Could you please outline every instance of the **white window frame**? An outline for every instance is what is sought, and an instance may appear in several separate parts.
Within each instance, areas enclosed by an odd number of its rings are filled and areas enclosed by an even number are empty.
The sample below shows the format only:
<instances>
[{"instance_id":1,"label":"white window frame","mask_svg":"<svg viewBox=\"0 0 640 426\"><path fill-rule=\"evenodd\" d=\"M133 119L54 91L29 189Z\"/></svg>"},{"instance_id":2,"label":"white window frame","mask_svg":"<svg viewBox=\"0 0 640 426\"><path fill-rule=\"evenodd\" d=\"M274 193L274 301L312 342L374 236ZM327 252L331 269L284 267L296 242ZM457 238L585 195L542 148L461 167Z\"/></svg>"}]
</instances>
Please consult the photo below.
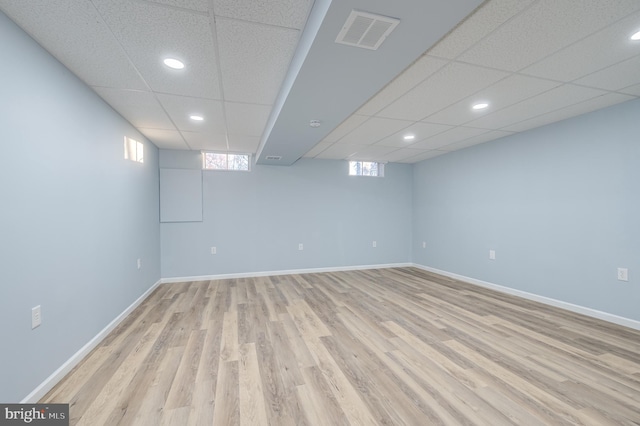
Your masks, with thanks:
<instances>
[{"instance_id":1,"label":"white window frame","mask_svg":"<svg viewBox=\"0 0 640 426\"><path fill-rule=\"evenodd\" d=\"M202 155L202 169L205 171L223 171L246 172L250 172L251 170L252 154L246 153L225 152L215 151L201 151ZM213 168L207 167L207 162L206 160L207 154L222 155L227 156L226 164L226 168ZM229 168L229 162L228 160L229 156L247 156L247 170L243 169Z\"/></svg>"},{"instance_id":2,"label":"white window frame","mask_svg":"<svg viewBox=\"0 0 640 426\"><path fill-rule=\"evenodd\" d=\"M384 177L384 169L385 163L379 162L370 161L354 160L348 160L348 175L351 176L376 177ZM375 164L378 166L376 167L377 173L375 174L364 174L365 164ZM360 167L357 168L357 163L360 163ZM354 165L357 169L354 170Z\"/></svg>"}]
</instances>

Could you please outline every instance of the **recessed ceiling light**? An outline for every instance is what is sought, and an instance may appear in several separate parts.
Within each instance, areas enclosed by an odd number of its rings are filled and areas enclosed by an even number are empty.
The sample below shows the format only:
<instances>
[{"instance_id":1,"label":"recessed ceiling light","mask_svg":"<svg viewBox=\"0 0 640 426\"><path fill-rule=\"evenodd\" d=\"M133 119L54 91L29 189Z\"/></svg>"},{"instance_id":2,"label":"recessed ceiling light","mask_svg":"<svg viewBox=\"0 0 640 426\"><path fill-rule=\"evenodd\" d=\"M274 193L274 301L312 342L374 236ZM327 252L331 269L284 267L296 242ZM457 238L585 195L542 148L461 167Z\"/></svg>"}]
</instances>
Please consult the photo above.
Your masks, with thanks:
<instances>
[{"instance_id":1,"label":"recessed ceiling light","mask_svg":"<svg viewBox=\"0 0 640 426\"><path fill-rule=\"evenodd\" d=\"M163 62L165 65L173 69L183 69L185 66L183 62L177 59L173 58L165 58Z\"/></svg>"},{"instance_id":2,"label":"recessed ceiling light","mask_svg":"<svg viewBox=\"0 0 640 426\"><path fill-rule=\"evenodd\" d=\"M189 119L196 121L203 121L204 119L204 117L199 115L190 115Z\"/></svg>"},{"instance_id":3,"label":"recessed ceiling light","mask_svg":"<svg viewBox=\"0 0 640 426\"><path fill-rule=\"evenodd\" d=\"M636 41L640 40L640 31L639 31L635 33L630 37L631 40Z\"/></svg>"},{"instance_id":4,"label":"recessed ceiling light","mask_svg":"<svg viewBox=\"0 0 640 426\"><path fill-rule=\"evenodd\" d=\"M487 103L482 102L480 103L474 104L472 107L472 109L477 110L481 110L486 108L490 105Z\"/></svg>"},{"instance_id":5,"label":"recessed ceiling light","mask_svg":"<svg viewBox=\"0 0 640 426\"><path fill-rule=\"evenodd\" d=\"M320 120L310 120L310 124L309 122L310 127L315 128L320 127L321 124Z\"/></svg>"},{"instance_id":6,"label":"recessed ceiling light","mask_svg":"<svg viewBox=\"0 0 640 426\"><path fill-rule=\"evenodd\" d=\"M405 135L403 138L404 140L409 141L415 139L415 135L409 134L410 135Z\"/></svg>"}]
</instances>

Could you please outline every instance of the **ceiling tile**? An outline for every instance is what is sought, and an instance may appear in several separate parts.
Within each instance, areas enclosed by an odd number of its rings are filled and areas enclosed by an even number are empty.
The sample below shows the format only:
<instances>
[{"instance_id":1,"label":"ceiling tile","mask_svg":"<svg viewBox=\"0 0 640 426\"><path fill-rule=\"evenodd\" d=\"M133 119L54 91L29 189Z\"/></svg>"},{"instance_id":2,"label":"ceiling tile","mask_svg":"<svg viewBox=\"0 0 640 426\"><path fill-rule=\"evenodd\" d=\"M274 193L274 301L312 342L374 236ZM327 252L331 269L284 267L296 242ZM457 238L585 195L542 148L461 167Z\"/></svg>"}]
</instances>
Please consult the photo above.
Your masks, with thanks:
<instances>
[{"instance_id":1,"label":"ceiling tile","mask_svg":"<svg viewBox=\"0 0 640 426\"><path fill-rule=\"evenodd\" d=\"M315 158L322 159L343 159L348 158L355 154L360 150L361 150L367 147L363 145L333 144L325 150L315 156Z\"/></svg>"},{"instance_id":2,"label":"ceiling tile","mask_svg":"<svg viewBox=\"0 0 640 426\"><path fill-rule=\"evenodd\" d=\"M323 142L328 142L332 143L337 141L352 131L359 126L369 118L368 116L354 114L349 117L344 121L323 139Z\"/></svg>"},{"instance_id":3,"label":"ceiling tile","mask_svg":"<svg viewBox=\"0 0 640 426\"><path fill-rule=\"evenodd\" d=\"M499 110L551 89L560 85L562 83L514 74L479 92L424 119L429 122L453 125L461 125L488 114L493 111ZM490 107L484 110L472 110L472 105L481 101L485 101L489 103Z\"/></svg>"},{"instance_id":4,"label":"ceiling tile","mask_svg":"<svg viewBox=\"0 0 640 426\"><path fill-rule=\"evenodd\" d=\"M409 159L425 153L424 150L411 149L407 148L401 148L403 149L398 149L389 153L379 157L377 161L398 162L405 161Z\"/></svg>"},{"instance_id":5,"label":"ceiling tile","mask_svg":"<svg viewBox=\"0 0 640 426\"><path fill-rule=\"evenodd\" d=\"M227 144L226 135L217 133L203 132L195 132L183 131L182 134L187 143L192 150L202 150L221 151L225 152L228 151Z\"/></svg>"},{"instance_id":6,"label":"ceiling tile","mask_svg":"<svg viewBox=\"0 0 640 426\"><path fill-rule=\"evenodd\" d=\"M299 31L290 29L262 25L227 19L216 19L225 100L232 101L272 105L275 100L287 71L298 41Z\"/></svg>"},{"instance_id":7,"label":"ceiling tile","mask_svg":"<svg viewBox=\"0 0 640 426\"><path fill-rule=\"evenodd\" d=\"M397 148L391 147L372 145L361 147L356 153L348 158L353 160L372 161L380 161L379 158L387 154L397 150Z\"/></svg>"},{"instance_id":8,"label":"ceiling tile","mask_svg":"<svg viewBox=\"0 0 640 426\"><path fill-rule=\"evenodd\" d=\"M261 136L264 130L271 111L271 107L265 105L225 102L225 106L228 129L229 133L238 134L243 134L249 136Z\"/></svg>"},{"instance_id":9,"label":"ceiling tile","mask_svg":"<svg viewBox=\"0 0 640 426\"><path fill-rule=\"evenodd\" d=\"M180 133L176 130L149 129L143 128L137 128L140 132L159 148L164 149L177 149L186 150L191 148L186 145L183 138Z\"/></svg>"},{"instance_id":10,"label":"ceiling tile","mask_svg":"<svg viewBox=\"0 0 640 426\"><path fill-rule=\"evenodd\" d=\"M623 93L635 96L640 96L640 84L636 84L622 89L618 90Z\"/></svg>"},{"instance_id":11,"label":"ceiling tile","mask_svg":"<svg viewBox=\"0 0 640 426\"><path fill-rule=\"evenodd\" d=\"M520 122L511 126L505 127L504 130L522 132L537 127L566 119L593 111L623 102L634 99L634 97L617 93L606 93L606 94L575 104L566 107L555 111L540 115L531 119Z\"/></svg>"},{"instance_id":12,"label":"ceiling tile","mask_svg":"<svg viewBox=\"0 0 640 426\"><path fill-rule=\"evenodd\" d=\"M355 114L373 115L403 95L424 80L447 64L449 61L424 55L381 90L359 109Z\"/></svg>"},{"instance_id":13,"label":"ceiling tile","mask_svg":"<svg viewBox=\"0 0 640 426\"><path fill-rule=\"evenodd\" d=\"M35 39L88 85L123 89L148 90L147 86L140 77L115 38L98 13L92 3L84 0L32 0L28 1L0 0L0 8Z\"/></svg>"},{"instance_id":14,"label":"ceiling tile","mask_svg":"<svg viewBox=\"0 0 640 426\"><path fill-rule=\"evenodd\" d=\"M153 2L174 7L186 9L203 12L208 12L209 8L209 0L146 0ZM99 0L92 0L97 1Z\"/></svg>"},{"instance_id":15,"label":"ceiling tile","mask_svg":"<svg viewBox=\"0 0 640 426\"><path fill-rule=\"evenodd\" d=\"M440 149L447 145L465 140L489 132L485 129L473 128L460 126L444 132L411 145L409 148L415 149L417 148L431 150Z\"/></svg>"},{"instance_id":16,"label":"ceiling tile","mask_svg":"<svg viewBox=\"0 0 640 426\"><path fill-rule=\"evenodd\" d=\"M497 139L508 136L514 134L514 132L500 131L490 131L480 135L466 139L462 141L447 145L438 149L445 151L452 151L461 149L465 148Z\"/></svg>"},{"instance_id":17,"label":"ceiling tile","mask_svg":"<svg viewBox=\"0 0 640 426\"><path fill-rule=\"evenodd\" d=\"M615 91L640 83L640 55L635 57L614 65L580 79L576 80L575 84L580 84L592 87Z\"/></svg>"},{"instance_id":18,"label":"ceiling tile","mask_svg":"<svg viewBox=\"0 0 640 426\"><path fill-rule=\"evenodd\" d=\"M636 31L640 21L640 13L636 13L612 26L606 28L569 46L523 70L522 73L568 82L595 72L609 66L630 58L639 54L638 44L629 41L629 35Z\"/></svg>"},{"instance_id":19,"label":"ceiling tile","mask_svg":"<svg viewBox=\"0 0 640 426\"><path fill-rule=\"evenodd\" d=\"M213 10L215 15L242 20L257 22L270 25L298 29L302 29L306 22L310 9L313 4L313 0L263 0L259 1L251 0L213 0Z\"/></svg>"},{"instance_id":20,"label":"ceiling tile","mask_svg":"<svg viewBox=\"0 0 640 426\"><path fill-rule=\"evenodd\" d=\"M260 142L260 137L251 136L234 134L228 134L229 146L229 152L248 153L256 153L258 147Z\"/></svg>"},{"instance_id":21,"label":"ceiling tile","mask_svg":"<svg viewBox=\"0 0 640 426\"><path fill-rule=\"evenodd\" d=\"M426 151L422 154L421 154L398 161L398 162L403 163L415 163L429 159L448 153L448 151L432 150L428 150L430 151Z\"/></svg>"},{"instance_id":22,"label":"ceiling tile","mask_svg":"<svg viewBox=\"0 0 640 426\"><path fill-rule=\"evenodd\" d=\"M183 10L155 5L150 3L134 2L127 0L96 1L99 11L145 80L155 92L220 99L219 84L210 22L208 16ZM167 57L175 57L185 62L186 66L184 70L172 70L163 65L162 60Z\"/></svg>"},{"instance_id":23,"label":"ceiling tile","mask_svg":"<svg viewBox=\"0 0 640 426\"><path fill-rule=\"evenodd\" d=\"M462 61L505 70L516 71L526 67L610 24L640 9L640 2L636 0L586 0L574 1L540 0L525 11L504 24L479 42L472 48L457 58Z\"/></svg>"},{"instance_id":24,"label":"ceiling tile","mask_svg":"<svg viewBox=\"0 0 640 426\"><path fill-rule=\"evenodd\" d=\"M312 158L319 154L332 145L332 143L325 142L321 142L317 144L314 147L304 155L304 157L308 158Z\"/></svg>"},{"instance_id":25,"label":"ceiling tile","mask_svg":"<svg viewBox=\"0 0 640 426\"><path fill-rule=\"evenodd\" d=\"M452 62L433 75L415 88L381 111L377 115L384 117L418 121L486 87L507 76L508 73L456 62Z\"/></svg>"},{"instance_id":26,"label":"ceiling tile","mask_svg":"<svg viewBox=\"0 0 640 426\"><path fill-rule=\"evenodd\" d=\"M100 96L135 127L160 129L171 130L177 130L169 118L154 95L155 94L149 92L122 90L102 88L93 88L97 93Z\"/></svg>"},{"instance_id":27,"label":"ceiling tile","mask_svg":"<svg viewBox=\"0 0 640 426\"><path fill-rule=\"evenodd\" d=\"M499 130L513 125L527 119L563 108L570 105L584 101L588 99L603 95L605 91L568 84L565 84L502 110L491 113L468 123L476 127Z\"/></svg>"},{"instance_id":28,"label":"ceiling tile","mask_svg":"<svg viewBox=\"0 0 640 426\"><path fill-rule=\"evenodd\" d=\"M405 128L412 124L412 122L404 120L397 120L384 118L372 117L366 121L357 128L337 142L343 144L341 143L356 145L370 145L401 129Z\"/></svg>"},{"instance_id":29,"label":"ceiling tile","mask_svg":"<svg viewBox=\"0 0 640 426\"><path fill-rule=\"evenodd\" d=\"M429 54L445 58L453 59L475 44L479 40L486 36L502 24L530 5L535 0L492 0L485 3L464 21L453 31L431 49Z\"/></svg>"},{"instance_id":30,"label":"ceiling tile","mask_svg":"<svg viewBox=\"0 0 640 426\"><path fill-rule=\"evenodd\" d=\"M177 127L181 131L224 134L226 130L222 105L222 102L213 100L198 98L158 94L158 99ZM189 118L190 115L201 115L205 119L202 121L194 121Z\"/></svg>"},{"instance_id":31,"label":"ceiling tile","mask_svg":"<svg viewBox=\"0 0 640 426\"><path fill-rule=\"evenodd\" d=\"M447 125L419 122L418 122L377 142L376 145L390 146L393 147L405 147L410 145L419 141L443 132L452 128L452 126ZM415 136L414 140L408 141L404 140L404 136L410 134Z\"/></svg>"}]
</instances>

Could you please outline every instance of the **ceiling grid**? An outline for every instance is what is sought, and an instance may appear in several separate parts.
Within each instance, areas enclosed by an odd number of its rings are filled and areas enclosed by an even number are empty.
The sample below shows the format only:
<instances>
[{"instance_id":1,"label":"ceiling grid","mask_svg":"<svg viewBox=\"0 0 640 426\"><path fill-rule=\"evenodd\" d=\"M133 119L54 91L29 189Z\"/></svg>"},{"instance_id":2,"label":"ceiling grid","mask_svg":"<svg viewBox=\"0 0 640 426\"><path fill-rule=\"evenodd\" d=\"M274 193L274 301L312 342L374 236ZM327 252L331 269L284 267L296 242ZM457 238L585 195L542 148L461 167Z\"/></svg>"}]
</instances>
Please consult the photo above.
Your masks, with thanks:
<instances>
[{"instance_id":1,"label":"ceiling grid","mask_svg":"<svg viewBox=\"0 0 640 426\"><path fill-rule=\"evenodd\" d=\"M447 2L431 2L368 0L365 11L358 0L126 0L0 0L0 9L160 148L250 152L263 164L291 164L301 157L412 163L524 131L640 97L640 42L629 38L640 29L640 1L634 0L454 0ZM400 20L396 28L372 51L334 42L348 17L355 10ZM161 62L169 57L183 61L184 69L174 71ZM295 55L304 55L302 65L295 73L289 70ZM309 21L322 22L313 34L304 34ZM320 120L320 128L309 128L309 120ZM486 109L471 109L477 103L487 103ZM197 123L189 118L194 113L204 118ZM279 95L285 101L274 111Z\"/></svg>"}]
</instances>

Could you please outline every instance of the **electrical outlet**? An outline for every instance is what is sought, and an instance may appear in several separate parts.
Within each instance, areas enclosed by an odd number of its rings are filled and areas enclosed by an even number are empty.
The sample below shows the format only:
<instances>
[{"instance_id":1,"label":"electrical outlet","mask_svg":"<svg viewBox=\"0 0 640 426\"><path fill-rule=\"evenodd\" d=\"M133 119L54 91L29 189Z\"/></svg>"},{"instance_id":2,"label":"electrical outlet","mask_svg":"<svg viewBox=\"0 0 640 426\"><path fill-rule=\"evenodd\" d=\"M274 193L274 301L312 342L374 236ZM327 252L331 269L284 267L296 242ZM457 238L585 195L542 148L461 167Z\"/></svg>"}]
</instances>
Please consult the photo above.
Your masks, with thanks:
<instances>
[{"instance_id":1,"label":"electrical outlet","mask_svg":"<svg viewBox=\"0 0 640 426\"><path fill-rule=\"evenodd\" d=\"M304 243L299 243L298 246L298 250L301 251L304 249L303 244Z\"/></svg>"},{"instance_id":2,"label":"electrical outlet","mask_svg":"<svg viewBox=\"0 0 640 426\"><path fill-rule=\"evenodd\" d=\"M216 255L217 253L217 248L215 247L211 247L211 253L212 255Z\"/></svg>"},{"instance_id":3,"label":"electrical outlet","mask_svg":"<svg viewBox=\"0 0 640 426\"><path fill-rule=\"evenodd\" d=\"M425 249L426 247L426 243L424 240L422 243L422 248Z\"/></svg>"},{"instance_id":4,"label":"electrical outlet","mask_svg":"<svg viewBox=\"0 0 640 426\"><path fill-rule=\"evenodd\" d=\"M628 281L628 269L626 268L618 268L617 271L617 279L621 281Z\"/></svg>"},{"instance_id":5,"label":"electrical outlet","mask_svg":"<svg viewBox=\"0 0 640 426\"><path fill-rule=\"evenodd\" d=\"M372 247L375 248L377 247L377 241L373 241L372 243Z\"/></svg>"},{"instance_id":6,"label":"electrical outlet","mask_svg":"<svg viewBox=\"0 0 640 426\"><path fill-rule=\"evenodd\" d=\"M494 260L496 259L496 255L495 250L489 250L489 258L490 260Z\"/></svg>"},{"instance_id":7,"label":"electrical outlet","mask_svg":"<svg viewBox=\"0 0 640 426\"><path fill-rule=\"evenodd\" d=\"M42 318L41 315L41 306L39 305L37 306L32 308L32 313L31 317L32 321L32 329L34 329L41 325Z\"/></svg>"},{"instance_id":8,"label":"electrical outlet","mask_svg":"<svg viewBox=\"0 0 640 426\"><path fill-rule=\"evenodd\" d=\"M139 257L137 260L137 269L141 269L141 260Z\"/></svg>"}]
</instances>

